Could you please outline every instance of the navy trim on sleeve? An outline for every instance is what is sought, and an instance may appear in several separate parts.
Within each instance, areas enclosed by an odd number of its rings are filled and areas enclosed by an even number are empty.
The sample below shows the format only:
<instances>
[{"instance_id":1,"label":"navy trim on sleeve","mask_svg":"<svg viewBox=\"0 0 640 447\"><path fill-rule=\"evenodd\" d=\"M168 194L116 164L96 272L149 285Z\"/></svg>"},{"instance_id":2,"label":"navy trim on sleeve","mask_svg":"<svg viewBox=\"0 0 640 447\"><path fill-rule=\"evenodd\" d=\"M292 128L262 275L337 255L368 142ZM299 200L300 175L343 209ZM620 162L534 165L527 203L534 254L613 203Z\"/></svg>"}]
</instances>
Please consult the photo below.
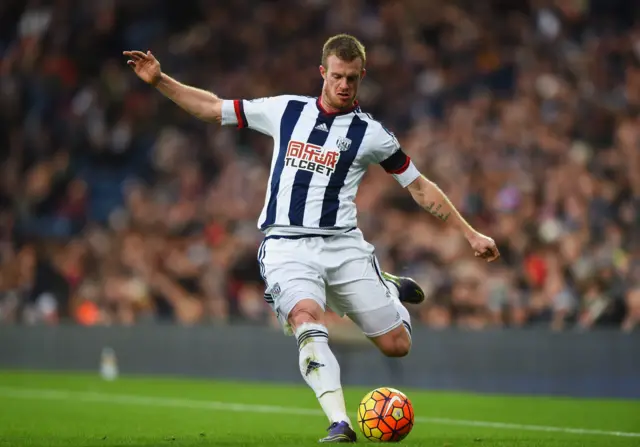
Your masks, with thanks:
<instances>
[{"instance_id":1,"label":"navy trim on sleeve","mask_svg":"<svg viewBox=\"0 0 640 447\"><path fill-rule=\"evenodd\" d=\"M235 111L238 124L238 128L244 128L248 127L247 119L244 110L243 100L235 100L233 101L234 105L234 111Z\"/></svg>"}]
</instances>

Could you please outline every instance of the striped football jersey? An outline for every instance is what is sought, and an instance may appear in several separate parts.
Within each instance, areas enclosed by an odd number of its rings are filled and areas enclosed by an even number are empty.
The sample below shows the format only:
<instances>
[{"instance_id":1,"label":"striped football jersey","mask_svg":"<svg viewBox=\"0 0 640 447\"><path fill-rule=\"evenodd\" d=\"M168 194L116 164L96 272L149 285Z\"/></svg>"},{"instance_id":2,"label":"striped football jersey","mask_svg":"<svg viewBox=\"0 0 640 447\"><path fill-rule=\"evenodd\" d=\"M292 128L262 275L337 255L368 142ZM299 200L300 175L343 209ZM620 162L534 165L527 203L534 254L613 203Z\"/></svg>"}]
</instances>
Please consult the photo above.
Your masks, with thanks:
<instances>
[{"instance_id":1,"label":"striped football jersey","mask_svg":"<svg viewBox=\"0 0 640 447\"><path fill-rule=\"evenodd\" d=\"M357 226L355 198L360 183L369 165L379 164L405 188L421 175L409 158L402 150L396 137L379 122L361 110L357 103L350 110L334 113L324 111L318 99L304 96L284 95L250 100L224 100L222 110L222 124L254 129L273 138L274 146L265 203L257 225L263 232L310 233L329 234L344 231Z\"/></svg>"}]
</instances>

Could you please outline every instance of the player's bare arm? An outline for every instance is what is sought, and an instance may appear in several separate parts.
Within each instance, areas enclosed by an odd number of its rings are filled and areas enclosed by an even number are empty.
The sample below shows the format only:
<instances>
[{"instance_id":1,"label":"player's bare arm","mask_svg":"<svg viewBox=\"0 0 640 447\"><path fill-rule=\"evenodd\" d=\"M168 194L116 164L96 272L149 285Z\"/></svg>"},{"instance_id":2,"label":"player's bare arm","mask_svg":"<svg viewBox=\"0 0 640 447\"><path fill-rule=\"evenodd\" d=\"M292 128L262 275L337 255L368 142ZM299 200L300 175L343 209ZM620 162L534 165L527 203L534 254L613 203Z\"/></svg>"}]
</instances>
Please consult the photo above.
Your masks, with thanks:
<instances>
[{"instance_id":1,"label":"player's bare arm","mask_svg":"<svg viewBox=\"0 0 640 447\"><path fill-rule=\"evenodd\" d=\"M407 187L414 200L423 208L431 214L441 220L452 224L462 232L474 250L476 257L480 257L490 262L499 258L500 254L493 239L480 233L473 228L462 216L443 191L433 182L421 175Z\"/></svg>"},{"instance_id":2,"label":"player's bare arm","mask_svg":"<svg viewBox=\"0 0 640 447\"><path fill-rule=\"evenodd\" d=\"M127 63L140 79L156 88L161 93L190 114L204 121L221 123L222 114L222 99L210 92L183 84L162 72L160 63L150 51L146 53L139 51L124 51L123 55L129 58Z\"/></svg>"}]
</instances>

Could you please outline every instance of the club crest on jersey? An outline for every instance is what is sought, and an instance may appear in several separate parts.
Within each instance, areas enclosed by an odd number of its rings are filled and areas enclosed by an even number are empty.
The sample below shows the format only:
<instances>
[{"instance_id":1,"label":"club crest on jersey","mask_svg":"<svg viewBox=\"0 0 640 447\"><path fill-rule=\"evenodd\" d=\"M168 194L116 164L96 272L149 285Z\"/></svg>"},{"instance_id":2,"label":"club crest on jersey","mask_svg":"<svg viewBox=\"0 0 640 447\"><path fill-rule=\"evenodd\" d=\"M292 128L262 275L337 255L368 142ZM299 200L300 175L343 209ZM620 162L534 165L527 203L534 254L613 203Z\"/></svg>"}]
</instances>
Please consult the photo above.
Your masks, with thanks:
<instances>
[{"instance_id":1,"label":"club crest on jersey","mask_svg":"<svg viewBox=\"0 0 640 447\"><path fill-rule=\"evenodd\" d=\"M340 152L338 151L307 143L291 140L288 145L285 161L286 166L319 174L329 176L334 172L337 163L340 157Z\"/></svg>"},{"instance_id":2,"label":"club crest on jersey","mask_svg":"<svg viewBox=\"0 0 640 447\"><path fill-rule=\"evenodd\" d=\"M339 150L342 152L348 151L350 147L352 142L351 139L344 137L338 137L337 140L336 144Z\"/></svg>"}]
</instances>

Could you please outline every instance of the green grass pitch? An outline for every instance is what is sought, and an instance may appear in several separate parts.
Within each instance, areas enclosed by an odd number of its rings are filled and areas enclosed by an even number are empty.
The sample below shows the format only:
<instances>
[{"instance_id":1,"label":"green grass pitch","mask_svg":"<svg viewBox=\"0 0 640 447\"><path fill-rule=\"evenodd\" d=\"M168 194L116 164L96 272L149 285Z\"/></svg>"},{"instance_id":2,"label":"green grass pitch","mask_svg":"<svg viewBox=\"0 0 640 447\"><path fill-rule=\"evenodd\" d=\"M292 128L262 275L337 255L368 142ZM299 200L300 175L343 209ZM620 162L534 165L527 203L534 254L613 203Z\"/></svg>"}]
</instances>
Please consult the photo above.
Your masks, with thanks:
<instances>
[{"instance_id":1,"label":"green grass pitch","mask_svg":"<svg viewBox=\"0 0 640 447\"><path fill-rule=\"evenodd\" d=\"M0 446L101 446L158 446L162 447L223 446L315 446L328 425L311 391L303 386L296 386L128 376L113 382L104 382L97 375L64 373L0 372ZM571 399L565 398L497 396L458 393L432 392L404 389L414 404L416 419L414 430L401 444L409 446L460 447L515 447L640 446L640 401ZM348 406L354 421L357 404L368 389L348 387L345 391ZM360 436L359 444L370 443Z\"/></svg>"}]
</instances>

